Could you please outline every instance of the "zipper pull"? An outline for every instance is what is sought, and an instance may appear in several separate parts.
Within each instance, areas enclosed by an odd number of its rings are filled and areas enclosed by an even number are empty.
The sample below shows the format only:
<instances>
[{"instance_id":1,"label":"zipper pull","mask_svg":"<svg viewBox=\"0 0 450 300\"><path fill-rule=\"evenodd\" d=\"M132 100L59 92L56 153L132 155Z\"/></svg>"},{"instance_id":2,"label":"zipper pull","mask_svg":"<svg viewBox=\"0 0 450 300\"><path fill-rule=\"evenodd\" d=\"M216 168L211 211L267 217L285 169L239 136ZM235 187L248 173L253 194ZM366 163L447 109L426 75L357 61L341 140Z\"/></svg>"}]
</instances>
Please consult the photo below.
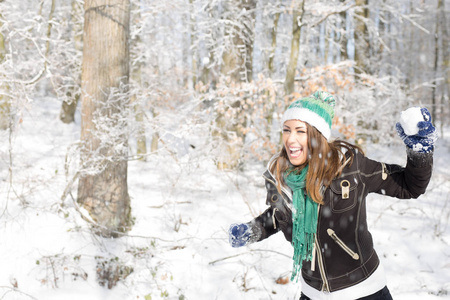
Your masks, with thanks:
<instances>
[{"instance_id":1,"label":"zipper pull","mask_svg":"<svg viewBox=\"0 0 450 300\"><path fill-rule=\"evenodd\" d=\"M327 232L330 237L346 252L355 260L357 260L359 259L359 255L352 250L336 235L335 231L330 228L326 230L328 231Z\"/></svg>"},{"instance_id":2,"label":"zipper pull","mask_svg":"<svg viewBox=\"0 0 450 300\"><path fill-rule=\"evenodd\" d=\"M388 175L386 166L383 162L382 165L382 179L385 180L387 179Z\"/></svg>"},{"instance_id":3,"label":"zipper pull","mask_svg":"<svg viewBox=\"0 0 450 300\"><path fill-rule=\"evenodd\" d=\"M278 228L276 226L275 213L277 209L278 211L278 208L276 208L273 210L272 217L273 225L274 229Z\"/></svg>"},{"instance_id":4,"label":"zipper pull","mask_svg":"<svg viewBox=\"0 0 450 300\"><path fill-rule=\"evenodd\" d=\"M316 253L317 249L316 250L316 245L314 242L312 253L311 267L311 271L313 271L314 273L315 269Z\"/></svg>"}]
</instances>

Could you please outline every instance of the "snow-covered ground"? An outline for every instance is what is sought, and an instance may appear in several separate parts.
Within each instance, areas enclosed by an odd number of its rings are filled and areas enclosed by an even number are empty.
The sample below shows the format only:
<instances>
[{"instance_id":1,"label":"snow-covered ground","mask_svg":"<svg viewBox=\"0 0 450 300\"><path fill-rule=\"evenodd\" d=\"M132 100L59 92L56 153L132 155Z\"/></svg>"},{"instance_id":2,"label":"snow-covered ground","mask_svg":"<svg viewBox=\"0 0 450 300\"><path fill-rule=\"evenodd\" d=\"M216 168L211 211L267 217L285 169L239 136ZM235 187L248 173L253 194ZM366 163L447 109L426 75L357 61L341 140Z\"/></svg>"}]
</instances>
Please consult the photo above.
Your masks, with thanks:
<instances>
[{"instance_id":1,"label":"snow-covered ground","mask_svg":"<svg viewBox=\"0 0 450 300\"><path fill-rule=\"evenodd\" d=\"M265 188L261 174L265 170L262 163L247 166L243 172L224 172L216 169L214 163L196 151L178 158L164 152L149 156L147 162L129 161L128 182L135 224L128 236L116 239L106 239L93 235L75 208L71 196L61 199L74 168L66 174L65 163L74 164L73 146L79 138L79 124L65 125L58 120L59 102L53 98L37 99L22 116L22 120L11 137L8 132L0 132L0 267L0 299L78 300L179 299L201 300L278 299L293 299L300 288L299 284L287 281L290 276L292 248L280 233L262 242L238 249L231 248L228 243L227 230L230 223L249 221L265 209ZM435 164L433 178L426 194L415 200L401 200L372 194L368 201L369 224L378 253L387 272L388 286L395 300L434 299L450 299L450 133L439 140L435 155ZM390 147L371 145L366 148L369 157L389 163L405 164L405 148L399 143ZM100 286L97 280L97 266L102 264L113 267L132 268L132 272L110 289Z\"/></svg>"}]
</instances>

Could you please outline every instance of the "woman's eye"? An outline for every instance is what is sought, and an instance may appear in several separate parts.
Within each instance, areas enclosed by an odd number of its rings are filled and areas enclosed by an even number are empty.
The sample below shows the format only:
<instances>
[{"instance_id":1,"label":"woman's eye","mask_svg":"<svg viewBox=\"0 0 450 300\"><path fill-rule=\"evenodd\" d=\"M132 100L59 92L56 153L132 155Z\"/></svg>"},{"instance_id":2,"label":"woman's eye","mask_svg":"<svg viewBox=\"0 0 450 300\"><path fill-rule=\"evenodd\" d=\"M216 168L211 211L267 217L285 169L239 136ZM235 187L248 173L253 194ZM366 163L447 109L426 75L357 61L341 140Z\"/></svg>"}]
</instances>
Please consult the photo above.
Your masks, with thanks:
<instances>
[{"instance_id":1,"label":"woman's eye","mask_svg":"<svg viewBox=\"0 0 450 300\"><path fill-rule=\"evenodd\" d=\"M288 133L291 132L287 129L283 129L283 133Z\"/></svg>"}]
</instances>

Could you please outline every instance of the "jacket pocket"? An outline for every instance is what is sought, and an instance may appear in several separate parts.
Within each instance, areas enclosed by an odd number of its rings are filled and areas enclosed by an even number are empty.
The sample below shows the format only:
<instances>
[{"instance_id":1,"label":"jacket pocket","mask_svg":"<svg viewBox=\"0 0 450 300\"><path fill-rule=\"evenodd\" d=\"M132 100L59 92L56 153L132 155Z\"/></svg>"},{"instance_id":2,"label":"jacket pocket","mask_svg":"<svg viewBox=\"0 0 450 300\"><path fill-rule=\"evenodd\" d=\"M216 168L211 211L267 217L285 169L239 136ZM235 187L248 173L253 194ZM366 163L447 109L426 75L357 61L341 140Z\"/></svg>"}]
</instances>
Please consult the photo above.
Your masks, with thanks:
<instances>
[{"instance_id":1,"label":"jacket pocket","mask_svg":"<svg viewBox=\"0 0 450 300\"><path fill-rule=\"evenodd\" d=\"M359 259L359 255L347 246L336 234L330 227L327 231L328 235L340 246L343 250L355 260L357 260Z\"/></svg>"},{"instance_id":2,"label":"jacket pocket","mask_svg":"<svg viewBox=\"0 0 450 300\"><path fill-rule=\"evenodd\" d=\"M337 178L333 180L330 186L331 192L331 202L330 204L332 211L339 213L347 211L355 207L358 201L358 189L359 181L355 173L351 175L344 176Z\"/></svg>"}]
</instances>

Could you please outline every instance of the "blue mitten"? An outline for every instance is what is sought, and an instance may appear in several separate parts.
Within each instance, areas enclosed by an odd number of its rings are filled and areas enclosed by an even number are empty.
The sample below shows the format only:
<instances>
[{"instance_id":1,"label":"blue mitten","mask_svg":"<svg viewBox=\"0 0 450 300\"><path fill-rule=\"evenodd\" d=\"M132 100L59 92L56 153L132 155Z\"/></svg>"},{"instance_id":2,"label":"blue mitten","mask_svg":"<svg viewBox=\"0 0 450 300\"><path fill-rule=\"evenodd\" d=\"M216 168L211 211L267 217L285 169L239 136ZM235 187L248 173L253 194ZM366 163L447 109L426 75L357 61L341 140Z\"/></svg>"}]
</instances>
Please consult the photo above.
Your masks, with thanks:
<instances>
[{"instance_id":1,"label":"blue mitten","mask_svg":"<svg viewBox=\"0 0 450 300\"><path fill-rule=\"evenodd\" d=\"M416 152L423 153L428 153L433 151L435 142L437 139L437 134L435 128L431 122L431 115L427 108L419 108L422 116L421 120L402 120L405 127L407 125L411 126L411 122L414 122L413 126L416 126L416 130L412 134L408 135L400 122L396 124L396 129L399 135L402 139L406 146Z\"/></svg>"},{"instance_id":2,"label":"blue mitten","mask_svg":"<svg viewBox=\"0 0 450 300\"><path fill-rule=\"evenodd\" d=\"M235 248L245 246L249 241L252 235L252 231L251 227L247 224L232 224L229 229L229 241L231 246Z\"/></svg>"}]
</instances>

